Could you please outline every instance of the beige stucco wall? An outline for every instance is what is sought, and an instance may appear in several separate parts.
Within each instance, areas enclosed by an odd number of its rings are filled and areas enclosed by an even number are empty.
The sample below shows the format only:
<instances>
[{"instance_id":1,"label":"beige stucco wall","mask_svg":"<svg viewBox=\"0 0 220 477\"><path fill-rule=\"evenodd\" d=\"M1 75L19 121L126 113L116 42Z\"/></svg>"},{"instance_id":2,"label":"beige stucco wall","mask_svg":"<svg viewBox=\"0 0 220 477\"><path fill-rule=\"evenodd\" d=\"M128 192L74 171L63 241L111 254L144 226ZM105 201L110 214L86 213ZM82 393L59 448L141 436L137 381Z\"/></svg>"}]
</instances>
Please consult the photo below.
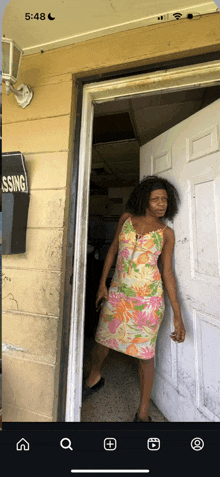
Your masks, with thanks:
<instances>
[{"instance_id":1,"label":"beige stucco wall","mask_svg":"<svg viewBox=\"0 0 220 477\"><path fill-rule=\"evenodd\" d=\"M216 13L191 20L184 20L145 27L111 35L62 48L24 57L18 84L24 82L31 85L34 91L34 101L24 110L18 106L13 94L7 97L3 86L2 102L3 106L3 151L20 151L24 154L27 167L31 197L29 209L27 237L27 250L25 254L3 257L3 421L57 421L57 402L62 321L62 308L64 289L65 261L68 225L71 166L73 146L76 98L75 77L111 71L214 51L220 50L220 14Z\"/></svg>"},{"instance_id":2,"label":"beige stucco wall","mask_svg":"<svg viewBox=\"0 0 220 477\"><path fill-rule=\"evenodd\" d=\"M67 190L69 178L67 172L72 156L69 142L74 133L70 131L70 116L72 101L72 74L59 76L44 77L34 87L34 99L29 109L23 110L15 103L13 95L6 97L3 93L4 124L3 151L19 150L24 154L29 179L30 195L26 254L3 256L3 347L4 367L3 390L3 411L5 420L28 421L50 421L55 417L54 403L57 393L57 389L55 377L58 373L59 361L59 346L58 337L60 333L62 298L61 293L64 276L62 272L65 235L67 224L65 213Z\"/></svg>"}]
</instances>

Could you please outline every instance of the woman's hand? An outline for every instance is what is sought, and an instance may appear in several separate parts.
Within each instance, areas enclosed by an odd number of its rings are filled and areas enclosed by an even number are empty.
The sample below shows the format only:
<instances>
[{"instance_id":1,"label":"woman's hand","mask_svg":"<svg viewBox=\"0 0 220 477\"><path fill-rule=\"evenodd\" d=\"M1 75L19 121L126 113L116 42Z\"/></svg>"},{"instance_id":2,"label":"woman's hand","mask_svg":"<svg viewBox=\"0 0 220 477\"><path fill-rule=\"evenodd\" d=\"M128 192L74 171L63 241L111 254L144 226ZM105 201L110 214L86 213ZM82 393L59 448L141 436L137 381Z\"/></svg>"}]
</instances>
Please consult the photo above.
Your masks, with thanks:
<instances>
[{"instance_id":1,"label":"woman's hand","mask_svg":"<svg viewBox=\"0 0 220 477\"><path fill-rule=\"evenodd\" d=\"M180 343L184 341L186 332L182 319L178 317L178 318L174 316L174 323L175 331L171 333L170 337L172 338L174 342Z\"/></svg>"},{"instance_id":2,"label":"woman's hand","mask_svg":"<svg viewBox=\"0 0 220 477\"><path fill-rule=\"evenodd\" d=\"M108 300L108 291L106 286L104 285L100 285L96 296L96 308L97 308L99 300L102 298L106 298L104 299Z\"/></svg>"}]
</instances>

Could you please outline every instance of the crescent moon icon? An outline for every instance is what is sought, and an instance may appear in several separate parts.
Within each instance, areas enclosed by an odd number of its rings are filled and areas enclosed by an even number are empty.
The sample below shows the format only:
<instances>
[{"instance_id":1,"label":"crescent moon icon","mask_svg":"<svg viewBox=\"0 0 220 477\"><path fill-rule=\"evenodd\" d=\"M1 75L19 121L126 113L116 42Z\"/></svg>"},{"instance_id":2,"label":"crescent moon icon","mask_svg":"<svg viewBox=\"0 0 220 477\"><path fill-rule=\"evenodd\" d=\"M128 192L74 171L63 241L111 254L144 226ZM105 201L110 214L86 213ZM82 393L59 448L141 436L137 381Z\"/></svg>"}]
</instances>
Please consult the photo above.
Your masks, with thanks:
<instances>
[{"instance_id":1,"label":"crescent moon icon","mask_svg":"<svg viewBox=\"0 0 220 477\"><path fill-rule=\"evenodd\" d=\"M55 18L56 17L51 17L51 13L48 14L48 19L50 20L54 20Z\"/></svg>"}]
</instances>

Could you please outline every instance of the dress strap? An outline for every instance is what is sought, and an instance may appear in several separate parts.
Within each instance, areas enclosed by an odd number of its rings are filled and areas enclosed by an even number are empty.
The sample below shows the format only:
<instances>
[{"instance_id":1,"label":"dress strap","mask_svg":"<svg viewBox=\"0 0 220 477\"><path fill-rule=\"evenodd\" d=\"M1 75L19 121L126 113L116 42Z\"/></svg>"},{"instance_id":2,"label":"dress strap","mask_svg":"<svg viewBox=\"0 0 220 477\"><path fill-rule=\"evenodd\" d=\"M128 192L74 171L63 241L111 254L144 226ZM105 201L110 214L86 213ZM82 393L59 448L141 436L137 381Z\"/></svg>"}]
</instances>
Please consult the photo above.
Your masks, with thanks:
<instances>
[{"instance_id":1,"label":"dress strap","mask_svg":"<svg viewBox=\"0 0 220 477\"><path fill-rule=\"evenodd\" d=\"M164 231L167 226L167 224L162 230Z\"/></svg>"}]
</instances>

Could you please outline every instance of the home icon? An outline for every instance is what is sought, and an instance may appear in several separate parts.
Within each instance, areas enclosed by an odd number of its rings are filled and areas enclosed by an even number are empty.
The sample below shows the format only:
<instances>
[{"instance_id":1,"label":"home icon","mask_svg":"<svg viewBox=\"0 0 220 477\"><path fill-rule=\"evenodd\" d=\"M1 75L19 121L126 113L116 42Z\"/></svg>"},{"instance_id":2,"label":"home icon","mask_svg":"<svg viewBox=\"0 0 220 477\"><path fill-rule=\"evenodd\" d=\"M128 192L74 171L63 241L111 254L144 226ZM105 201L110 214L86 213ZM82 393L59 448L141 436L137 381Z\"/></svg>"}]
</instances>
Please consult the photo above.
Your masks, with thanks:
<instances>
[{"instance_id":1,"label":"home icon","mask_svg":"<svg viewBox=\"0 0 220 477\"><path fill-rule=\"evenodd\" d=\"M30 446L28 442L23 438L21 439L19 439L21 440L17 442L16 446L16 450L19 451L23 451L21 450L28 451L30 450Z\"/></svg>"}]
</instances>

